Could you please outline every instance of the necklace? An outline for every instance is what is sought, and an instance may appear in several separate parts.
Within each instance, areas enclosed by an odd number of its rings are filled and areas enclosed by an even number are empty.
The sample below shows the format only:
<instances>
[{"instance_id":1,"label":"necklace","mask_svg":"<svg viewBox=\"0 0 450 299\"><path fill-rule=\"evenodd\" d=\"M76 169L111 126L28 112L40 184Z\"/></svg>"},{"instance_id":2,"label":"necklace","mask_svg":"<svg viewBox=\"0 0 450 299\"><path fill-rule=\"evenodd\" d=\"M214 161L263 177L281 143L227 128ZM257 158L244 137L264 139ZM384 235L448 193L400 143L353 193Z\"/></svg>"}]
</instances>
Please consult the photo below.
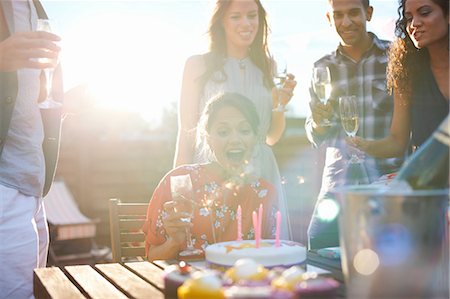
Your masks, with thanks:
<instances>
[{"instance_id":1,"label":"necklace","mask_svg":"<svg viewBox=\"0 0 450 299\"><path fill-rule=\"evenodd\" d=\"M245 58L241 59L238 60L239 68L244 71L246 68L246 64L245 62L247 58L246 56Z\"/></svg>"},{"instance_id":2,"label":"necklace","mask_svg":"<svg viewBox=\"0 0 450 299\"><path fill-rule=\"evenodd\" d=\"M250 57L248 56L245 57L240 59L237 59L239 67L240 70L245 71L250 62Z\"/></svg>"}]
</instances>

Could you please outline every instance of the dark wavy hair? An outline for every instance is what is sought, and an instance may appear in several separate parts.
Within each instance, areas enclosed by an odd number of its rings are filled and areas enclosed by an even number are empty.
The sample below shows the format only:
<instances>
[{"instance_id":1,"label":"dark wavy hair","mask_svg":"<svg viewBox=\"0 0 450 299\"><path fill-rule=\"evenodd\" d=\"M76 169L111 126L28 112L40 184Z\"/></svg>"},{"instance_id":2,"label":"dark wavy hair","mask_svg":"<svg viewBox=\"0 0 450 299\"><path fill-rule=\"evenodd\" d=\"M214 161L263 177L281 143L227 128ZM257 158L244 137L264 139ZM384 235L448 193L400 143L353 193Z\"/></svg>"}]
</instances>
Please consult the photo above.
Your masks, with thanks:
<instances>
[{"instance_id":1,"label":"dark wavy hair","mask_svg":"<svg viewBox=\"0 0 450 299\"><path fill-rule=\"evenodd\" d=\"M225 92L214 97L208 102L204 108L197 126L196 146L202 154L209 158L207 159L213 162L214 156L206 140L211 128L212 123L216 118L219 111L225 107L232 107L240 111L249 123L254 134L258 136L260 120L254 103L246 97L238 93Z\"/></svg>"},{"instance_id":2,"label":"dark wavy hair","mask_svg":"<svg viewBox=\"0 0 450 299\"><path fill-rule=\"evenodd\" d=\"M233 0L217 0L209 24L207 33L209 37L209 51L205 56L207 69L204 75L200 78L203 85L208 80L215 71L223 71L223 67L227 54L226 52L227 48L225 32L222 24L222 20L226 12ZM259 0L252 0L258 5L258 12L259 24L257 33L255 39L249 48L249 56L252 62L263 72L264 84L267 88L271 88L274 86L272 78L272 68L269 49L268 51L268 35L270 31L267 20L267 13ZM226 80L226 74L223 73L224 77Z\"/></svg>"},{"instance_id":3,"label":"dark wavy hair","mask_svg":"<svg viewBox=\"0 0 450 299\"><path fill-rule=\"evenodd\" d=\"M407 29L407 20L405 17L405 5L407 0L399 0L399 4L398 13L399 17L396 22L395 34L397 38L396 38L391 47L389 53L389 61L387 69L387 82L389 91L392 93L394 89L401 94L407 95L403 98L409 99L408 95L411 93L411 88L417 79L417 75L426 63L428 63L428 52L427 48L419 49L416 48L408 34ZM444 16L448 16L449 10L449 0L431 0L442 9Z\"/></svg>"},{"instance_id":4,"label":"dark wavy hair","mask_svg":"<svg viewBox=\"0 0 450 299\"><path fill-rule=\"evenodd\" d=\"M258 134L259 121L259 117L255 105L250 99L238 93L225 92L227 93L220 94L211 99L207 104L202 114L202 124L203 130L209 133L213 120L215 120L217 114L222 108L227 107L232 107L236 109L242 113L245 118L249 123L255 135Z\"/></svg>"}]
</instances>

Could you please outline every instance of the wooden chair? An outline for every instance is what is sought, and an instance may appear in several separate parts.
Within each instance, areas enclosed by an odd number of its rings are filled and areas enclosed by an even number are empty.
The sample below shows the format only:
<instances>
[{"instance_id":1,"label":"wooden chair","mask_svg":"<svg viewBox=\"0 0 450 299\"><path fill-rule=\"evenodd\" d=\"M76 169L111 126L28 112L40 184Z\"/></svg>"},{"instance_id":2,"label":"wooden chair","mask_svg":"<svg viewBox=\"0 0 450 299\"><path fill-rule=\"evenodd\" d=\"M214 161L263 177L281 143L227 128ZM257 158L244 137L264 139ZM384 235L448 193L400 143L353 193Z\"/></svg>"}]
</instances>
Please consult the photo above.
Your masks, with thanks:
<instances>
[{"instance_id":1,"label":"wooden chair","mask_svg":"<svg viewBox=\"0 0 450 299\"><path fill-rule=\"evenodd\" d=\"M144 203L124 203L117 199L109 199L110 230L112 253L112 258L113 262L123 262L135 260L145 260L145 236L141 229L146 218L148 204Z\"/></svg>"}]
</instances>

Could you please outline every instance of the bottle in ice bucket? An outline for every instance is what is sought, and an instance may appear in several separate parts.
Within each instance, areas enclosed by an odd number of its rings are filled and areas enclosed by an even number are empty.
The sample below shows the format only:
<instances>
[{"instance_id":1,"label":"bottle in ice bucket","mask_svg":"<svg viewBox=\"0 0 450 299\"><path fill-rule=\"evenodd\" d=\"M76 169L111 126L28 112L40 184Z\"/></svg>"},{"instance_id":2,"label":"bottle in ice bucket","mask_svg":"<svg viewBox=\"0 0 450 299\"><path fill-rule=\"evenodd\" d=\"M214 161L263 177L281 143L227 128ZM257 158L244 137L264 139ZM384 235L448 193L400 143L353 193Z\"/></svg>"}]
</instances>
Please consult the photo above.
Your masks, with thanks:
<instances>
[{"instance_id":1,"label":"bottle in ice bucket","mask_svg":"<svg viewBox=\"0 0 450 299\"><path fill-rule=\"evenodd\" d=\"M429 139L405 162L392 183L392 187L403 186L407 183L412 190L431 189L444 189L449 188L449 165L450 127L449 115L447 117Z\"/></svg>"}]
</instances>

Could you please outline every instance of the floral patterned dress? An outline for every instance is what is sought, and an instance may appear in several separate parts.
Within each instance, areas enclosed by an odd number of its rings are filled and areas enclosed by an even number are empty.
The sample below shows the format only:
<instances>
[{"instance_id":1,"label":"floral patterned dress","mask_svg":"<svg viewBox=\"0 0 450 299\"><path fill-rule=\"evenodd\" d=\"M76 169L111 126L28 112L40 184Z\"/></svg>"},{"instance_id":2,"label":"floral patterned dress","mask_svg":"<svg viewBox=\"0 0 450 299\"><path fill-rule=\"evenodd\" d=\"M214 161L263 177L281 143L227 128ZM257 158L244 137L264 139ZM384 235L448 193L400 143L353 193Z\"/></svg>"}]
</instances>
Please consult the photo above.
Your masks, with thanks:
<instances>
[{"instance_id":1,"label":"floral patterned dress","mask_svg":"<svg viewBox=\"0 0 450 299\"><path fill-rule=\"evenodd\" d=\"M172 200L170 189L170 176L189 174L191 178L196 205L192 221L193 225L191 230L194 247L202 249L213 243L233 240L237 239L237 224L236 215L239 204L242 211L242 234L244 239L254 239L254 233L252 215L253 210L257 212L261 203L263 207L262 238L275 238L275 216L278 209L275 190L271 184L261 179L257 179L247 184L242 185L237 188L230 188L228 182L208 169L207 164L198 164L181 166L171 171L164 177L155 190L148 207L147 216L143 229L146 234L146 249L147 253L151 246L164 244L167 237L163 225L163 220L167 215L163 208L164 203Z\"/></svg>"}]
</instances>

